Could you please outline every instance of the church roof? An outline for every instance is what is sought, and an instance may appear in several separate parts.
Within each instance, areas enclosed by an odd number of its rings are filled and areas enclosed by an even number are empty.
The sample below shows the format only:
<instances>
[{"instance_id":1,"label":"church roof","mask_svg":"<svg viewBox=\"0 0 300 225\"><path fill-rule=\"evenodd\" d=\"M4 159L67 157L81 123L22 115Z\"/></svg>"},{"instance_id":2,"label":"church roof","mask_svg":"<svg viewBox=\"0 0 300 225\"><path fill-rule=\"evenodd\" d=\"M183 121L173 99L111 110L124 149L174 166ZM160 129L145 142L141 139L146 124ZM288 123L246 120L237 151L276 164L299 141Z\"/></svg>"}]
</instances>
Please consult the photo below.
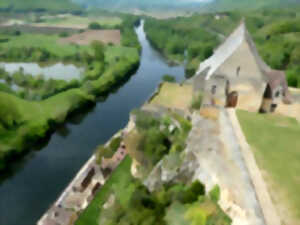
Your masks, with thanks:
<instances>
[{"instance_id":1,"label":"church roof","mask_svg":"<svg viewBox=\"0 0 300 225\"><path fill-rule=\"evenodd\" d=\"M206 80L208 80L217 70L240 46L243 42L245 40L246 40L250 47L250 49L256 60L257 64L262 72L264 72L270 70L270 67L263 61L259 55L254 43L249 33L246 28L244 21L243 21L225 41L217 48L212 56L201 63L199 68L197 72L197 74L204 73L202 72L208 68L210 69L206 72Z\"/></svg>"}]
</instances>

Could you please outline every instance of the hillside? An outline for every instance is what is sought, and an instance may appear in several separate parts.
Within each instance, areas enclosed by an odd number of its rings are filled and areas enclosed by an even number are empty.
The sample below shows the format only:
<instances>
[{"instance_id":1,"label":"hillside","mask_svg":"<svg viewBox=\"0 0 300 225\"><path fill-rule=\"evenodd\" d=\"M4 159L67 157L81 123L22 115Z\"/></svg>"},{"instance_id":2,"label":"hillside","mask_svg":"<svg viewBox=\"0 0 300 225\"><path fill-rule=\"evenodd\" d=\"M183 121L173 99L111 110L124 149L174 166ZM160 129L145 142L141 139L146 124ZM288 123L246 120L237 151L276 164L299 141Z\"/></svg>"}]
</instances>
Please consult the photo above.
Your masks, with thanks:
<instances>
[{"instance_id":1,"label":"hillside","mask_svg":"<svg viewBox=\"0 0 300 225\"><path fill-rule=\"evenodd\" d=\"M211 11L246 10L253 9L268 8L272 7L276 8L300 3L300 0L263 0L265 1L242 0L238 1L234 0L176 0L155 0L151 1L145 0L113 0L109 1L103 0L72 0L73 2L78 3L86 7L92 7L96 6L100 8L115 10L141 10L145 11L168 10L184 10L201 12L206 11Z\"/></svg>"},{"instance_id":2,"label":"hillside","mask_svg":"<svg viewBox=\"0 0 300 225\"><path fill-rule=\"evenodd\" d=\"M299 4L300 2L299 0L273 0L255 1L255 5L253 0L242 0L238 1L234 0L216 0L207 6L210 8L208 9L221 11L224 10L238 10L242 9L246 10L251 9L267 8L274 7L274 8L296 4Z\"/></svg>"},{"instance_id":3,"label":"hillside","mask_svg":"<svg viewBox=\"0 0 300 225\"><path fill-rule=\"evenodd\" d=\"M19 12L38 11L47 11L62 12L66 12L80 10L80 7L74 3L69 0L53 0L49 1L33 0L8 0L10 1L4 0L0 0L0 10L3 11L15 11Z\"/></svg>"},{"instance_id":4,"label":"hillside","mask_svg":"<svg viewBox=\"0 0 300 225\"><path fill-rule=\"evenodd\" d=\"M148 10L167 9L169 10L181 8L182 9L193 9L196 5L196 7L200 7L211 0L186 0L182 1L170 0L154 0L150 1L146 0L114 0L110 1L102 0L73 0L73 2L78 3L87 7L88 6L98 6L99 8L103 8L115 10L124 10L139 9L147 11Z\"/></svg>"}]
</instances>

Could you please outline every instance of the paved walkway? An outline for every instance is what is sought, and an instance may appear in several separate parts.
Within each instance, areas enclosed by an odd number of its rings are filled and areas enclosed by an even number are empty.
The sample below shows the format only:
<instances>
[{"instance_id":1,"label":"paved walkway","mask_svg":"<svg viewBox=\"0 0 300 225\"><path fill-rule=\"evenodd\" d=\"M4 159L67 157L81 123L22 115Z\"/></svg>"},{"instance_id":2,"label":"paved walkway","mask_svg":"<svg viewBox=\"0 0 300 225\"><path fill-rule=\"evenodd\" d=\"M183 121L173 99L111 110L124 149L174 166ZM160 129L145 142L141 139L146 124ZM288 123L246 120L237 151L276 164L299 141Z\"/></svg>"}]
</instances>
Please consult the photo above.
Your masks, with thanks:
<instances>
[{"instance_id":1,"label":"paved walkway","mask_svg":"<svg viewBox=\"0 0 300 225\"><path fill-rule=\"evenodd\" d=\"M281 221L272 202L272 201L261 173L257 165L252 151L246 140L241 128L234 109L227 109L227 113L234 129L235 135L238 138L239 144L241 147L241 151L250 175L255 189L258 200L262 209L263 215L267 225L281 225Z\"/></svg>"}]
</instances>

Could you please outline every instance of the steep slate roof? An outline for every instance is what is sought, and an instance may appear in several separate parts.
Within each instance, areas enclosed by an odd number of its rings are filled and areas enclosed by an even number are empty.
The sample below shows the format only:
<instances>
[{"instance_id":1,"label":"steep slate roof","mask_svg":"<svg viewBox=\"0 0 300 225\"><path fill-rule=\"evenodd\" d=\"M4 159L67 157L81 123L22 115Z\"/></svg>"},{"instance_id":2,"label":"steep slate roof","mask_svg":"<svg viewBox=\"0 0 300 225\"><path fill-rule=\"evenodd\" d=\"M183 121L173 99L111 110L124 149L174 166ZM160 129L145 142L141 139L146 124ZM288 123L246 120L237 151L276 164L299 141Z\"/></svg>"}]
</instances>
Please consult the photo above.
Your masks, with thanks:
<instances>
[{"instance_id":1,"label":"steep slate roof","mask_svg":"<svg viewBox=\"0 0 300 225\"><path fill-rule=\"evenodd\" d=\"M236 50L240 47L244 40L249 44L250 50L254 57L259 69L264 76L266 82L268 82L273 91L278 85L282 86L284 93L284 103L290 103L290 95L287 84L285 72L271 69L264 61L259 54L252 38L247 29L244 20L241 23L233 32L224 42L224 43L217 48L212 56L201 63L198 70L196 74L198 76L205 76L205 80L208 80L229 57L233 55Z\"/></svg>"},{"instance_id":2,"label":"steep slate roof","mask_svg":"<svg viewBox=\"0 0 300 225\"><path fill-rule=\"evenodd\" d=\"M201 63L199 68L197 72L197 74L199 74L206 70L208 68L206 75L206 80L208 80L214 73L237 49L242 43L243 39L244 41L245 26L243 22L224 42L224 43L217 48L212 56Z\"/></svg>"},{"instance_id":3,"label":"steep slate roof","mask_svg":"<svg viewBox=\"0 0 300 225\"><path fill-rule=\"evenodd\" d=\"M241 22L241 23L234 31L224 42L224 43L217 48L212 56L206 60L201 63L197 73L198 74L202 73L206 68L211 67L210 68L206 74L206 80L208 80L226 60L240 47L244 40L246 40L250 47L250 49L253 55L260 70L263 72L270 70L270 67L263 61L259 55L255 45L249 33L246 28L244 21Z\"/></svg>"}]
</instances>

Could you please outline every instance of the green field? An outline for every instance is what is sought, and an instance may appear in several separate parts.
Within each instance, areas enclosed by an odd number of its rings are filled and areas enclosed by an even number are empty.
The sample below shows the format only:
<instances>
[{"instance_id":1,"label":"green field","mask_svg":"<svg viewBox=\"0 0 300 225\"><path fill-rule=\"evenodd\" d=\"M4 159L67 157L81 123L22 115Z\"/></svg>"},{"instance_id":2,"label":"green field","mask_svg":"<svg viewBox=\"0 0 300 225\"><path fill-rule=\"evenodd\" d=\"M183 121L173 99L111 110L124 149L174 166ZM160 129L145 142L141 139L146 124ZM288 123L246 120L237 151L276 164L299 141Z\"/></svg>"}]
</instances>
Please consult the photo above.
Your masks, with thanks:
<instances>
[{"instance_id":1,"label":"green field","mask_svg":"<svg viewBox=\"0 0 300 225\"><path fill-rule=\"evenodd\" d=\"M24 150L25 147L31 144L39 138L43 138L51 126L56 123L62 123L66 118L69 113L80 107L90 101L94 101L93 96L90 96L81 90L79 89L72 89L56 95L43 101L35 102L27 101L6 93L0 92L0 100L1 104L0 117L0 169L5 168L5 157L9 154L19 153Z\"/></svg>"},{"instance_id":2,"label":"green field","mask_svg":"<svg viewBox=\"0 0 300 225\"><path fill-rule=\"evenodd\" d=\"M124 189L130 190L130 186L133 178L130 171L131 167L131 159L128 155L121 163L113 173L106 183L96 195L94 199L87 208L80 216L78 220L76 221L75 225L98 225L102 207L107 200L112 191L116 191L116 188L120 188L120 191L124 191Z\"/></svg>"},{"instance_id":3,"label":"green field","mask_svg":"<svg viewBox=\"0 0 300 225\"><path fill-rule=\"evenodd\" d=\"M279 199L287 203L287 206L290 211L295 214L298 221L300 220L300 197L299 193L300 187L300 181L299 177L300 169L300 124L295 119L281 116L268 114L264 115L242 111L236 111L245 135L255 154L256 159L260 168L264 171L267 171L268 176L266 178L272 191L271 192L275 201ZM281 206L284 202L277 202Z\"/></svg>"},{"instance_id":4,"label":"green field","mask_svg":"<svg viewBox=\"0 0 300 225\"><path fill-rule=\"evenodd\" d=\"M51 18L46 18L41 24L50 25L64 26L71 27L73 24L75 27L79 26L84 26L86 29L91 22L96 22L100 24L101 26L106 27L115 27L113 26L121 25L122 21L123 20L119 17L115 16L97 16L89 17L75 16L71 15L73 16L67 16L64 18L53 17Z\"/></svg>"},{"instance_id":5,"label":"green field","mask_svg":"<svg viewBox=\"0 0 300 225\"><path fill-rule=\"evenodd\" d=\"M46 10L52 12L65 12L76 11L81 10L81 8L70 0L53 0L49 1L31 0L8 0L10 1L4 0L0 0L0 9L10 11L19 11L17 12L24 11L37 11Z\"/></svg>"},{"instance_id":6,"label":"green field","mask_svg":"<svg viewBox=\"0 0 300 225\"><path fill-rule=\"evenodd\" d=\"M23 48L27 47L27 48L31 47L36 48L43 48L47 50L51 53L60 57L68 56L73 55L77 53L87 49L89 47L87 46L79 46L72 44L60 44L58 41L60 37L57 35L32 34L30 34L24 33L19 36L14 36L10 35L9 37L9 41L0 44L0 48Z\"/></svg>"}]
</instances>

